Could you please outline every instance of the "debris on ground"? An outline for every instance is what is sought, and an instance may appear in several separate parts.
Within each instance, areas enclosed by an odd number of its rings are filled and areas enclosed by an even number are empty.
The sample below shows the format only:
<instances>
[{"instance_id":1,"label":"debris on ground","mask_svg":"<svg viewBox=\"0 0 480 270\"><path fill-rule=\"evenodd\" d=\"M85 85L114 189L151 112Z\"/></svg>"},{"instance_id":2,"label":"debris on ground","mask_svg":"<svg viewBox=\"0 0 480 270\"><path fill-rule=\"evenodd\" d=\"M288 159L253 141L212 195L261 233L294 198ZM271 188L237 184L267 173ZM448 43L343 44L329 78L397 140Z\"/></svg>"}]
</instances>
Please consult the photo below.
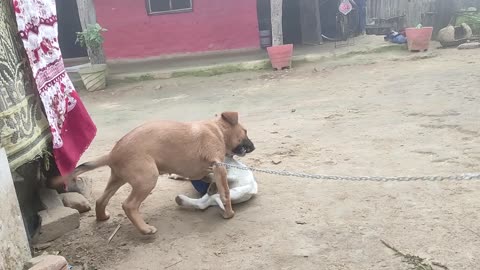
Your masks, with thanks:
<instances>
[{"instance_id":1,"label":"debris on ground","mask_svg":"<svg viewBox=\"0 0 480 270\"><path fill-rule=\"evenodd\" d=\"M443 47L448 47L457 46L466 42L471 38L472 34L472 29L466 23L462 23L460 26L456 26L450 25L440 30L437 36L437 39Z\"/></svg>"},{"instance_id":2,"label":"debris on ground","mask_svg":"<svg viewBox=\"0 0 480 270\"><path fill-rule=\"evenodd\" d=\"M434 270L433 266L439 267L445 270L448 270L448 267L440 263L436 262L428 262L427 259L418 256L405 253L402 252L397 249L383 240L381 240L381 243L394 252L396 256L401 257L403 262L407 263L411 266L410 270Z\"/></svg>"},{"instance_id":3,"label":"debris on ground","mask_svg":"<svg viewBox=\"0 0 480 270\"><path fill-rule=\"evenodd\" d=\"M277 165L283 162L279 160L272 160L272 162L271 160L272 164Z\"/></svg>"}]
</instances>

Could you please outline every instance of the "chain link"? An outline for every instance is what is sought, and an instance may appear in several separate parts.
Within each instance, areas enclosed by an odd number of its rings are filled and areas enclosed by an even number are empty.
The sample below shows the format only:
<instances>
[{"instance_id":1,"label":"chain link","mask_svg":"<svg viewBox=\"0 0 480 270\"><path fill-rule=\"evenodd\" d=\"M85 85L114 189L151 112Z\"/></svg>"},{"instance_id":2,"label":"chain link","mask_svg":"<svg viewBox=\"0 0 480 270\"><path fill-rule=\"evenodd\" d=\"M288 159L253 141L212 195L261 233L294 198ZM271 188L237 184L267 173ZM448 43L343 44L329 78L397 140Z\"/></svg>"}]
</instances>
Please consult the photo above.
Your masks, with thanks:
<instances>
[{"instance_id":1,"label":"chain link","mask_svg":"<svg viewBox=\"0 0 480 270\"><path fill-rule=\"evenodd\" d=\"M407 176L393 177L371 176L346 176L324 175L301 173L295 172L256 168L251 167L247 166L241 166L224 163L216 163L216 166L223 166L223 167L262 173L283 176L289 176L301 178L305 178L323 180L352 181L369 181L382 182L399 181L403 182L410 181L467 181L480 180L480 173L467 173L458 175L440 176Z\"/></svg>"}]
</instances>

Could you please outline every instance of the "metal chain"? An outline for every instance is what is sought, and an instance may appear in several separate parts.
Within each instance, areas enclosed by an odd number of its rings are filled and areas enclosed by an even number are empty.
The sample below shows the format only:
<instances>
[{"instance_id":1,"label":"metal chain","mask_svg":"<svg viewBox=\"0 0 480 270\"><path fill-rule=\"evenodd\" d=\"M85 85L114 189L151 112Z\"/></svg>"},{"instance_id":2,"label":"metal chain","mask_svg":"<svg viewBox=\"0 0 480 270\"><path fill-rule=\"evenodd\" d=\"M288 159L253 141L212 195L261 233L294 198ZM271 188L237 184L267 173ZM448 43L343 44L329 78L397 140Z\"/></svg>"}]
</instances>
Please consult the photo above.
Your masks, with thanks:
<instances>
[{"instance_id":1,"label":"metal chain","mask_svg":"<svg viewBox=\"0 0 480 270\"><path fill-rule=\"evenodd\" d=\"M458 175L440 176L409 176L393 177L371 176L346 176L324 175L301 173L295 172L256 168L251 167L247 166L241 166L224 163L216 163L217 166L222 166L228 168L232 168L242 170L262 173L283 176L289 176L301 178L306 178L324 180L351 181L372 181L379 182L400 181L404 182L409 181L465 181L480 180L480 173L467 173Z\"/></svg>"}]
</instances>

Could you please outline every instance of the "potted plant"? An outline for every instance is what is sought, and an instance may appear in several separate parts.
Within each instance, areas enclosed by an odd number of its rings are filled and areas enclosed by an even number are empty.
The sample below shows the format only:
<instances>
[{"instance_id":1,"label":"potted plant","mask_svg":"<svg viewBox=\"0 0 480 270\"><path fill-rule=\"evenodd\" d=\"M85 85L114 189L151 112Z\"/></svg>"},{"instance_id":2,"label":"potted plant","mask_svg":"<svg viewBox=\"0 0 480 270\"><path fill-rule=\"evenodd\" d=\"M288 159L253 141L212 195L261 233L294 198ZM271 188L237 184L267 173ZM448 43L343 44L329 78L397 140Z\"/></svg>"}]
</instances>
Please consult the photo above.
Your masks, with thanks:
<instances>
[{"instance_id":1,"label":"potted plant","mask_svg":"<svg viewBox=\"0 0 480 270\"><path fill-rule=\"evenodd\" d=\"M283 6L282 4L283 0L271 0L271 14L272 36L272 47L267 47L267 51L273 68L277 70L280 70L284 68L291 67L292 58L293 54L293 44L283 44L282 14L282 10Z\"/></svg>"},{"instance_id":2,"label":"potted plant","mask_svg":"<svg viewBox=\"0 0 480 270\"><path fill-rule=\"evenodd\" d=\"M77 32L77 43L86 48L89 56L90 64L92 65L80 69L79 73L85 86L88 91L94 91L104 89L106 88L106 83L107 67L102 46L104 40L102 34L107 30L103 28L98 24L89 25L81 32Z\"/></svg>"}]
</instances>

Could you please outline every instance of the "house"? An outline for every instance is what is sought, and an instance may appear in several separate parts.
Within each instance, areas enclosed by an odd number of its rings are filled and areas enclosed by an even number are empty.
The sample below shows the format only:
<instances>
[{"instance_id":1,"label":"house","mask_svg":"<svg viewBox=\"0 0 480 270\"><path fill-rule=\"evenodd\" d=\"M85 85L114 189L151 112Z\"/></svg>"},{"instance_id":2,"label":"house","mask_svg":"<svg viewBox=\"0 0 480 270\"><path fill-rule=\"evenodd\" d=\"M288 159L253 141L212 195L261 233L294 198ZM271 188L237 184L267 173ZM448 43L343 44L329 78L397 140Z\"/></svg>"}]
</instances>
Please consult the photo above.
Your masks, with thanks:
<instances>
[{"instance_id":1,"label":"house","mask_svg":"<svg viewBox=\"0 0 480 270\"><path fill-rule=\"evenodd\" d=\"M257 49L264 45L269 43L271 26L270 21L270 0L95 0L94 4L97 22L109 31L104 33L105 40L104 47L105 53L108 60L122 59L136 59L169 55L178 55L218 51ZM320 12L320 4L326 0L284 0L284 43L305 44L321 44ZM76 36L75 32L81 31L76 0L57 0L58 27L60 44L64 58L86 57L86 51L75 43Z\"/></svg>"},{"instance_id":2,"label":"house","mask_svg":"<svg viewBox=\"0 0 480 270\"><path fill-rule=\"evenodd\" d=\"M256 0L105 0L98 0L94 2L98 22L108 30L104 35L105 39L104 48L107 59L145 58L164 55L194 53L212 51L259 48L259 37Z\"/></svg>"}]
</instances>

